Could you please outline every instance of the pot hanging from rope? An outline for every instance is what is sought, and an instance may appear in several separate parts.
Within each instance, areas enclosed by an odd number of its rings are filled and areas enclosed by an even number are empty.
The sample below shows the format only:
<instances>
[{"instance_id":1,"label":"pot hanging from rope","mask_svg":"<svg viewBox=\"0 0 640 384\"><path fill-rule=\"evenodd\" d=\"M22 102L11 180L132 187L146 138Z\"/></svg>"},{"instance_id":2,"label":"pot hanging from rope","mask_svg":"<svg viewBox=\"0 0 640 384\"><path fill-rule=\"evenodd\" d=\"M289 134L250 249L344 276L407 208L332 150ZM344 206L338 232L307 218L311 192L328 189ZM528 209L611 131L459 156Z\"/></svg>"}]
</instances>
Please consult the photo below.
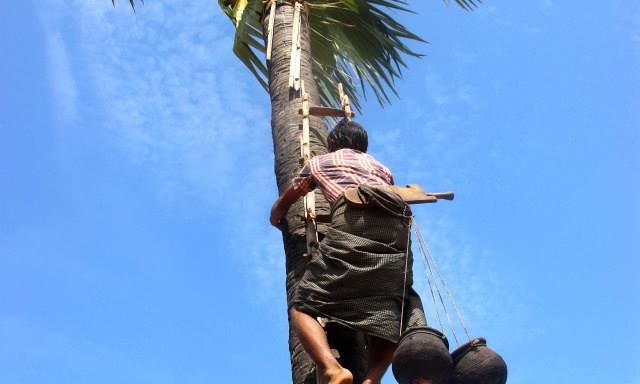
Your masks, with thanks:
<instances>
[{"instance_id":1,"label":"pot hanging from rope","mask_svg":"<svg viewBox=\"0 0 640 384\"><path fill-rule=\"evenodd\" d=\"M453 363L454 365L450 384L505 384L507 379L507 367L505 362L502 357L488 347L484 338L476 338L464 344L455 350L452 354Z\"/></svg>"},{"instance_id":2,"label":"pot hanging from rope","mask_svg":"<svg viewBox=\"0 0 640 384\"><path fill-rule=\"evenodd\" d=\"M469 341L463 344L452 353L453 367L449 384L505 384L507 377L507 367L503 358L494 351L487 347L486 338L471 338L459 310L436 262L432 255L424 238L414 218L412 222L425 267L425 272L434 307L435 314L440 326L444 331L444 325L439 312L439 307L443 311L456 343L460 343L454 328L451 317L448 312L445 298L448 298L449 304L453 308L460 325ZM445 295L440 291L445 291Z\"/></svg>"},{"instance_id":3,"label":"pot hanging from rope","mask_svg":"<svg viewBox=\"0 0 640 384\"><path fill-rule=\"evenodd\" d=\"M410 384L419 378L431 380L433 384L445 384L448 382L452 368L452 360L448 349L449 345L447 339L442 332L430 327L415 327L405 331L399 342L393 358L392 367L393 375L400 384Z\"/></svg>"}]
</instances>

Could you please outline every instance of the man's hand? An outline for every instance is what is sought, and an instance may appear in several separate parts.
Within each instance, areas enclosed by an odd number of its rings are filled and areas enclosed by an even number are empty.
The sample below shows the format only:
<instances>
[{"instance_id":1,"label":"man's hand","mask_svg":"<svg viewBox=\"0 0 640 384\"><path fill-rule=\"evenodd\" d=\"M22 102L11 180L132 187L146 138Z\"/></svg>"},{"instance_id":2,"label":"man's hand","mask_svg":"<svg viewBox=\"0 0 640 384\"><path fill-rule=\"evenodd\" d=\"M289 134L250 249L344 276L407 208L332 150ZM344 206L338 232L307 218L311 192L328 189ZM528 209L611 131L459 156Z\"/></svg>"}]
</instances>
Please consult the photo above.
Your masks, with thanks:
<instances>
[{"instance_id":1,"label":"man's hand","mask_svg":"<svg viewBox=\"0 0 640 384\"><path fill-rule=\"evenodd\" d=\"M271 209L270 218L270 223L275 227L282 231L284 230L286 222L285 223L285 218L286 212L283 212L280 210L274 205L275 206Z\"/></svg>"},{"instance_id":2,"label":"man's hand","mask_svg":"<svg viewBox=\"0 0 640 384\"><path fill-rule=\"evenodd\" d=\"M291 205L303 195L303 192L295 190L291 185L275 202L272 207L270 215L270 223L274 226L282 231L286 227L285 216L289 209Z\"/></svg>"}]
</instances>

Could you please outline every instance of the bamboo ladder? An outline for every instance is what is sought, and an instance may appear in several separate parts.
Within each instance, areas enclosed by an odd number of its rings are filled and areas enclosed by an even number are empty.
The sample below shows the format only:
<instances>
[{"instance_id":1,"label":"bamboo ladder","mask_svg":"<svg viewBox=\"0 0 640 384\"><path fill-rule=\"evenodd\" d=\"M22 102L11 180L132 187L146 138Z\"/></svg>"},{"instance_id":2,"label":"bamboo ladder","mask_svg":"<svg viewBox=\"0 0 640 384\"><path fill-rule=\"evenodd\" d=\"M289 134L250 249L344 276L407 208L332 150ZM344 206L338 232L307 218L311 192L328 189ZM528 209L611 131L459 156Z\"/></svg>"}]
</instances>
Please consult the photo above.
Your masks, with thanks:
<instances>
[{"instance_id":1,"label":"bamboo ladder","mask_svg":"<svg viewBox=\"0 0 640 384\"><path fill-rule=\"evenodd\" d=\"M309 94L305 91L304 81L301 82L302 100L302 107L298 110L302 117L302 130L300 136L300 161L302 166L306 165L311 158L309 123L309 116L345 118L349 122L355 114L351 111L349 97L345 94L341 83L338 84L342 109L320 106L311 106ZM306 232L307 252L304 256L308 261L319 245L317 229L317 222L318 218L315 207L315 192L311 191L304 196L304 219L306 223Z\"/></svg>"}]
</instances>

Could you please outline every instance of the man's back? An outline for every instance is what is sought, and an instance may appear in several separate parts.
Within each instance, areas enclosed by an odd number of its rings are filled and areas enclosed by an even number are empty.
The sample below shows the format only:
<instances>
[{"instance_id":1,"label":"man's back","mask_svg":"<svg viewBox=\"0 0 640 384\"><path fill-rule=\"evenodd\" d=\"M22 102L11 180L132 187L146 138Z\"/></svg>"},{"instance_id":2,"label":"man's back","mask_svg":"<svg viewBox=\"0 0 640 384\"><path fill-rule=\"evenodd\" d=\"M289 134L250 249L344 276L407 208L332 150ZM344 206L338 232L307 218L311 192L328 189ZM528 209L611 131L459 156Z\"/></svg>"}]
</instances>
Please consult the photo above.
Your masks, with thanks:
<instances>
[{"instance_id":1,"label":"man's back","mask_svg":"<svg viewBox=\"0 0 640 384\"><path fill-rule=\"evenodd\" d=\"M384 186L393 184L393 178L389 169L369 154L351 149L345 148L312 158L293 181L293 186L297 191L308 192L317 187L321 189L329 203L333 205L347 188L363 184L373 186Z\"/></svg>"}]
</instances>

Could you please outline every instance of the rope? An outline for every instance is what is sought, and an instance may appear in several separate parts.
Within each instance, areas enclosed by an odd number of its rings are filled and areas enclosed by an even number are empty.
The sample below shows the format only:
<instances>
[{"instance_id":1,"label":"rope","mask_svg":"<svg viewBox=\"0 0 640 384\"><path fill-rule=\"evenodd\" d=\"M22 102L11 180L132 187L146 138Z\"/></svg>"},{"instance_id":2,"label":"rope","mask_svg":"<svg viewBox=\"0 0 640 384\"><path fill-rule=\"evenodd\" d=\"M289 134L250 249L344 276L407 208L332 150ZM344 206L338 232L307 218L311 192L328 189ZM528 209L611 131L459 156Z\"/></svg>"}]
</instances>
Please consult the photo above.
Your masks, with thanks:
<instances>
[{"instance_id":1,"label":"rope","mask_svg":"<svg viewBox=\"0 0 640 384\"><path fill-rule=\"evenodd\" d=\"M436 282L435 276L431 268L429 261L425 256L425 253L422 242L418 236L418 243L420 252L423 260L423 264L429 287L430 293L432 298L433 306L440 329L444 330L444 325L441 318L439 310L439 306L437 303L434 291L435 286L435 292L439 292ZM417 223L414 218L414 231L416 231L416 235L418 235L417 228ZM443 310L447 311L446 310L443 305Z\"/></svg>"},{"instance_id":2,"label":"rope","mask_svg":"<svg viewBox=\"0 0 640 384\"><path fill-rule=\"evenodd\" d=\"M404 320L404 313L406 293L407 283L408 263L409 259L410 243L410 239L411 231L413 220L413 216L411 216L408 225L407 242L407 246L405 254L405 266L404 275L403 290L401 306L401 312L399 333L399 337L402 336ZM402 216L406 216L406 210L408 206L406 205Z\"/></svg>"},{"instance_id":3,"label":"rope","mask_svg":"<svg viewBox=\"0 0 640 384\"><path fill-rule=\"evenodd\" d=\"M431 280L433 281L433 285L440 301L442 309L446 316L449 328L453 334L456 343L459 343L457 336L450 317L448 312L444 301L441 294L435 274L432 269L430 259L426 258L427 253L425 250L425 245L420 236L418 231L416 231L416 235L418 235L419 246L423 259L424 264L428 267L429 273L426 275L430 285L431 285ZM437 312L438 305L435 301L434 297L434 307ZM444 330L444 326L440 323L442 330Z\"/></svg>"},{"instance_id":4,"label":"rope","mask_svg":"<svg viewBox=\"0 0 640 384\"><path fill-rule=\"evenodd\" d=\"M418 230L416 230L416 234L418 238L419 243L424 262L428 266L430 274L428 278L432 279L441 304L444 313L447 319L448 325L454 337L455 341L459 344L459 341L452 322L451 318L448 313L446 305L441 294L441 292L438 286L438 282L431 266L432 259L431 259L426 255L429 255L428 250L426 243Z\"/></svg>"},{"instance_id":5,"label":"rope","mask_svg":"<svg viewBox=\"0 0 640 384\"><path fill-rule=\"evenodd\" d=\"M415 223L414 230L418 238L423 256L424 260L430 260L434 267L440 282L448 297L450 303L453 307L458 320L464 331L464 332L468 339L471 339L470 334L466 326L460 310L459 309L443 277L442 273L425 240L417 223ZM439 289L438 292L446 314L449 317L441 295ZM457 342L457 338L452 327L452 331Z\"/></svg>"}]
</instances>

